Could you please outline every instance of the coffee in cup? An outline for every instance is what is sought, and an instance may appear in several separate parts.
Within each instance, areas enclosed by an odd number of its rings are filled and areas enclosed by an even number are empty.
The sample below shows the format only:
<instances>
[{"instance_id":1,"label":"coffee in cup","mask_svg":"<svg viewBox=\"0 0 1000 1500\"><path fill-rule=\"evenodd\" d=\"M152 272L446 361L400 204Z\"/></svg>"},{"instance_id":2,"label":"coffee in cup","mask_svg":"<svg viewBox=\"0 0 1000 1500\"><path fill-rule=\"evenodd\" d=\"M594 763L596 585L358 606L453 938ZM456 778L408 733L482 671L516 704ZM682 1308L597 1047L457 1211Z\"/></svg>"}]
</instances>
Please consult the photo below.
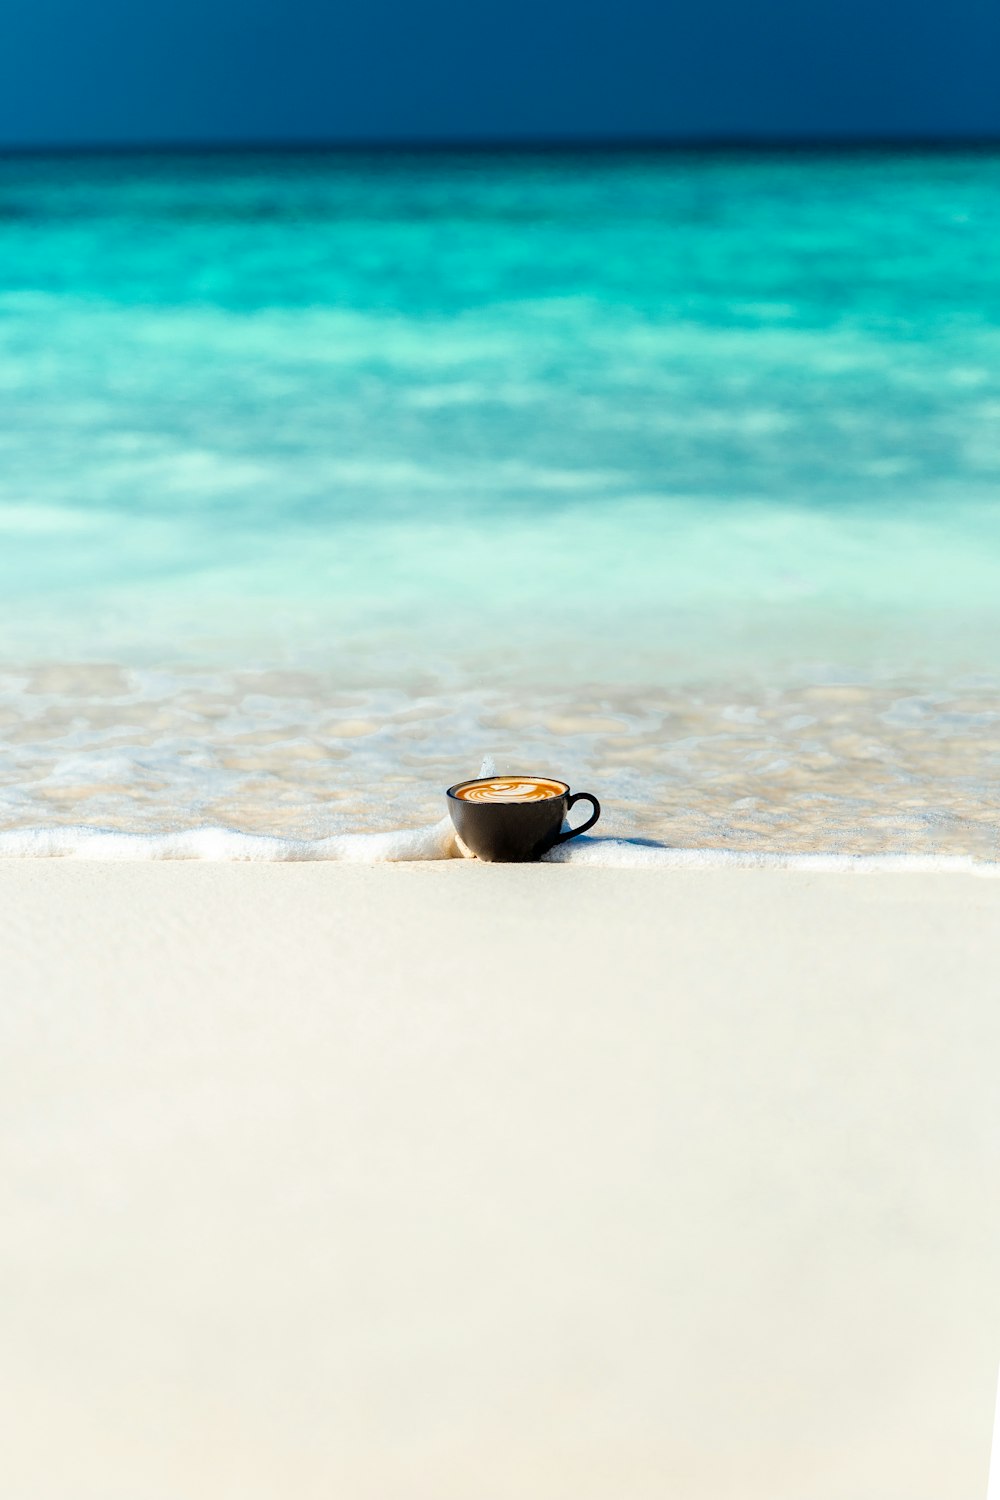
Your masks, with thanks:
<instances>
[{"instance_id":1,"label":"coffee in cup","mask_svg":"<svg viewBox=\"0 0 1000 1500\"><path fill-rule=\"evenodd\" d=\"M542 778L505 776L488 780L482 779L460 785L454 795L460 800L475 802L488 802L505 803L537 801L560 795L566 790L564 783Z\"/></svg>"}]
</instances>

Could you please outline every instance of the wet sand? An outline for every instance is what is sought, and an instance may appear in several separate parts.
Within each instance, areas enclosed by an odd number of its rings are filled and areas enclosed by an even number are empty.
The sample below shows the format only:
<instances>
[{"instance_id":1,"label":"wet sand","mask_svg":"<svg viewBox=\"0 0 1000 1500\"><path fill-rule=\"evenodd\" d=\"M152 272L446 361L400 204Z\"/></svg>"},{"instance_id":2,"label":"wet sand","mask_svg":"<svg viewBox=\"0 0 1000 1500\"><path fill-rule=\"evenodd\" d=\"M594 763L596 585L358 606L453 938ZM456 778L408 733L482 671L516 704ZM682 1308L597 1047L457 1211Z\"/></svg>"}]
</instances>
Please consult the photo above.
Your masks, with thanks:
<instances>
[{"instance_id":1,"label":"wet sand","mask_svg":"<svg viewBox=\"0 0 1000 1500\"><path fill-rule=\"evenodd\" d=\"M640 871L550 865L501 869L459 861L378 866L0 861L0 1091L4 1108L0 1275L6 1288L0 1376L6 1490L33 1500L320 1500L622 1500L875 1500L984 1494L1000 1337L1000 1126L996 1063L1000 1050L1000 883L961 874L815 874L778 870Z\"/></svg>"}]
</instances>

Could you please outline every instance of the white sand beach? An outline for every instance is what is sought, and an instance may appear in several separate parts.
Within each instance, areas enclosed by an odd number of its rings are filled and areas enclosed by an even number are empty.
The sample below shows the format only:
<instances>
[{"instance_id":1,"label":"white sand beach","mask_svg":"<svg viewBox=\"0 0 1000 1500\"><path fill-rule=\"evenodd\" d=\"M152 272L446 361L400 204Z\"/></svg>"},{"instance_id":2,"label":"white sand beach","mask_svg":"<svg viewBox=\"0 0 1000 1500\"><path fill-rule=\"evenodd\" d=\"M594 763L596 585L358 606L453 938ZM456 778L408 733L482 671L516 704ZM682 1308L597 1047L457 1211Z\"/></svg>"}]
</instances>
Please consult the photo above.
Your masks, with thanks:
<instances>
[{"instance_id":1,"label":"white sand beach","mask_svg":"<svg viewBox=\"0 0 1000 1500\"><path fill-rule=\"evenodd\" d=\"M42 859L0 861L0 1090L3 1112L0 1382L4 1495L23 1500L695 1500L925 1500L984 1495L1000 1340L1000 943L1000 882L960 873L804 873L799 870L621 870L568 866L131 863Z\"/></svg>"}]
</instances>

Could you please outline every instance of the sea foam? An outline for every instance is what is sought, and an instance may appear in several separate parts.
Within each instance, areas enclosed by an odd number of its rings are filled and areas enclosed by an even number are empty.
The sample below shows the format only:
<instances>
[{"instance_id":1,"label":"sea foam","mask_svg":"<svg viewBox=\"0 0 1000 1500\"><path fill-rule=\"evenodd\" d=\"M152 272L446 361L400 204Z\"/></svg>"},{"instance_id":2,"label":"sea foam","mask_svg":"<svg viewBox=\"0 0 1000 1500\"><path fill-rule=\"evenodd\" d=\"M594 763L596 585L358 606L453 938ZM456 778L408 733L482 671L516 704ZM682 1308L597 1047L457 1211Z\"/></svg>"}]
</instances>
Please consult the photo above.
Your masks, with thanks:
<instances>
[{"instance_id":1,"label":"sea foam","mask_svg":"<svg viewBox=\"0 0 1000 1500\"><path fill-rule=\"evenodd\" d=\"M298 861L330 861L369 863L447 859L458 855L450 820L446 818L434 825L419 829L334 835L314 840L249 833L223 827L212 826L161 833L145 833L77 826L28 828L0 831L0 858L52 857L116 861L183 860L275 862Z\"/></svg>"},{"instance_id":2,"label":"sea foam","mask_svg":"<svg viewBox=\"0 0 1000 1500\"><path fill-rule=\"evenodd\" d=\"M142 833L78 826L13 829L0 832L0 859L59 858L105 861L193 860L223 862L334 862L369 864L473 858L456 839L450 820L446 818L425 828L370 833L338 834L314 840L255 834L222 827L205 827L166 833ZM599 868L681 870L738 869L793 870L805 873L958 873L1000 877L1000 864L961 855L805 853L674 847L640 840L582 836L543 855L542 862Z\"/></svg>"}]
</instances>

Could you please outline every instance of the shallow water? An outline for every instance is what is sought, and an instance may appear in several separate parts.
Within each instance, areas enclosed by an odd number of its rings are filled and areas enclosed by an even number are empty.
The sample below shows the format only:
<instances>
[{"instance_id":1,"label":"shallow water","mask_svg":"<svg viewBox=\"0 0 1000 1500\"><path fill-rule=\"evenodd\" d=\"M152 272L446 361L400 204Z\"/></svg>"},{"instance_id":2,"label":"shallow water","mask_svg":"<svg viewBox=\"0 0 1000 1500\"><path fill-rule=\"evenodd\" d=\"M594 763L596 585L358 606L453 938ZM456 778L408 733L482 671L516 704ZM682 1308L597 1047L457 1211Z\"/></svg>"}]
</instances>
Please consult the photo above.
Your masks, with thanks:
<instances>
[{"instance_id":1,"label":"shallow water","mask_svg":"<svg viewBox=\"0 0 1000 1500\"><path fill-rule=\"evenodd\" d=\"M0 783L0 827L10 830L82 824L154 833L214 824L298 840L432 824L442 815L442 788L478 770L483 746L491 746L500 771L558 766L575 787L598 791L604 810L602 832L693 848L797 852L971 854L990 861L1000 855L994 810L1000 798L1000 694L995 683L969 681L932 692L903 683L814 682L791 688L615 688L524 691L515 701L508 690L447 695L389 690L344 692L333 678L307 672L171 673L98 667L43 668L28 674L0 674L0 729L7 746Z\"/></svg>"},{"instance_id":2,"label":"shallow water","mask_svg":"<svg viewBox=\"0 0 1000 1500\"><path fill-rule=\"evenodd\" d=\"M311 156L7 159L0 175L0 831L85 824L153 833L213 824L303 839L436 822L443 788L494 755L500 769L551 771L601 795L609 833L703 849L995 855L1000 748L1000 298L1000 160L992 157Z\"/></svg>"}]
</instances>

